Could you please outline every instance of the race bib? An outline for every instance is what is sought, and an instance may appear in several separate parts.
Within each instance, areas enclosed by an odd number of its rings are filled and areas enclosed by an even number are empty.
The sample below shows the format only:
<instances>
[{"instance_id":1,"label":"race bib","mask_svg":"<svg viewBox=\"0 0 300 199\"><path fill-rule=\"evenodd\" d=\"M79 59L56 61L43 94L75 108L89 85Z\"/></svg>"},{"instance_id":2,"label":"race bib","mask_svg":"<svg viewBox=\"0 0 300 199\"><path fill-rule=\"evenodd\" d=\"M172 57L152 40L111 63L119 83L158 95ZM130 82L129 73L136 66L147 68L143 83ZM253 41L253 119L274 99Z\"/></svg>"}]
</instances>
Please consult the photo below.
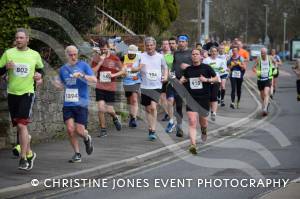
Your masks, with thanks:
<instances>
[{"instance_id":1,"label":"race bib","mask_svg":"<svg viewBox=\"0 0 300 199\"><path fill-rule=\"evenodd\" d=\"M199 78L189 78L190 86L191 89L203 89L203 85Z\"/></svg>"},{"instance_id":2,"label":"race bib","mask_svg":"<svg viewBox=\"0 0 300 199\"><path fill-rule=\"evenodd\" d=\"M170 72L170 79L175 79L176 77L175 72Z\"/></svg>"},{"instance_id":3,"label":"race bib","mask_svg":"<svg viewBox=\"0 0 300 199\"><path fill-rule=\"evenodd\" d=\"M14 75L20 77L26 77L28 76L30 72L30 68L28 64L18 63L16 63L14 69Z\"/></svg>"},{"instance_id":4,"label":"race bib","mask_svg":"<svg viewBox=\"0 0 300 199\"><path fill-rule=\"evenodd\" d=\"M146 73L147 79L148 79L152 81L156 81L158 78L158 73L156 72L148 72Z\"/></svg>"},{"instance_id":5,"label":"race bib","mask_svg":"<svg viewBox=\"0 0 300 199\"><path fill-rule=\"evenodd\" d=\"M127 77L132 78L137 77L137 72L132 72L130 68L125 70L127 70Z\"/></svg>"},{"instance_id":6,"label":"race bib","mask_svg":"<svg viewBox=\"0 0 300 199\"><path fill-rule=\"evenodd\" d=\"M100 82L102 82L106 83L111 82L111 72L109 71L103 71L105 72L100 72L100 77L99 78Z\"/></svg>"},{"instance_id":7,"label":"race bib","mask_svg":"<svg viewBox=\"0 0 300 199\"><path fill-rule=\"evenodd\" d=\"M78 102L79 100L78 89L69 89L67 88L65 92L65 102Z\"/></svg>"},{"instance_id":8,"label":"race bib","mask_svg":"<svg viewBox=\"0 0 300 199\"><path fill-rule=\"evenodd\" d=\"M235 78L241 78L241 71L232 71L232 77Z\"/></svg>"},{"instance_id":9,"label":"race bib","mask_svg":"<svg viewBox=\"0 0 300 199\"><path fill-rule=\"evenodd\" d=\"M262 78L266 78L269 77L269 67L262 67L261 70L261 76Z\"/></svg>"}]
</instances>

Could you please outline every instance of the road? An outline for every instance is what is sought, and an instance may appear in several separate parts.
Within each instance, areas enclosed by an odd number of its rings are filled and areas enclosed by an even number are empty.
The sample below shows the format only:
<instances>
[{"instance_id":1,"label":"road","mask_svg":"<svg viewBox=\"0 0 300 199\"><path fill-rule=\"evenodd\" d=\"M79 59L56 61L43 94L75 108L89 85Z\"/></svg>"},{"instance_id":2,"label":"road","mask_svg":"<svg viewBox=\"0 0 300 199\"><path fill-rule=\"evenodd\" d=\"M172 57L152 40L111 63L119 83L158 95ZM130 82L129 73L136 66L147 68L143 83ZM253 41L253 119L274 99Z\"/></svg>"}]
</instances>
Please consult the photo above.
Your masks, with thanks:
<instances>
[{"instance_id":1,"label":"road","mask_svg":"<svg viewBox=\"0 0 300 199\"><path fill-rule=\"evenodd\" d=\"M246 187L225 186L224 179L236 180L248 179L247 183L252 179L260 180L266 179L277 180L281 179L290 181L300 176L300 136L299 132L300 126L300 103L296 101L296 97L295 78L290 69L290 66L285 66L279 80L279 87L271 107L271 113L261 126L261 116L257 116L251 124L240 128L241 134L232 131L229 137L207 147L200 148L200 152L197 156L183 155L179 158L170 162L161 165L140 170L130 175L121 175L119 178L114 175L113 180L124 179L132 180L142 179L141 184L134 184L134 189L129 187L112 189L113 185L111 180L106 188L86 188L73 191L52 196L51 198L68 198L72 199L91 198L97 198L114 199L118 198L127 199L142 199L165 198L180 199L184 198L227 199L255 198L268 191L274 189L274 187L249 187L249 183ZM219 186L220 180L224 180L222 186L216 187L207 185L206 188L202 183L199 187L196 181L200 179L214 180L216 186ZM164 179L164 183L171 180L185 179L185 186L176 187L177 184L167 184L164 188L162 181L158 179ZM283 186L283 180L280 184L275 184L275 187ZM154 183L155 179L159 182L156 187ZM187 179L192 179L190 186ZM254 82L256 78L252 77L250 79ZM121 187L123 181L119 181ZM238 164L244 165L241 168Z\"/></svg>"}]
</instances>

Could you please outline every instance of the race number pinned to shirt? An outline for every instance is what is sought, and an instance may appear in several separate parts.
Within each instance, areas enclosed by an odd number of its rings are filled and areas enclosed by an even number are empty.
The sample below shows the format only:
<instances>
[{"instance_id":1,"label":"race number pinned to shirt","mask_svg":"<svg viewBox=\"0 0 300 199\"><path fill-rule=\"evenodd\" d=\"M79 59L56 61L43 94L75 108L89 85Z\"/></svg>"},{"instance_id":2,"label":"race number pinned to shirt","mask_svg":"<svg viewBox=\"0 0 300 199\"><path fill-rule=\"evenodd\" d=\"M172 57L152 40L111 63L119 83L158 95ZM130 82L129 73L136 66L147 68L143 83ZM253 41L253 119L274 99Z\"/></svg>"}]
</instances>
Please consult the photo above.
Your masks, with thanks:
<instances>
[{"instance_id":1,"label":"race number pinned to shirt","mask_svg":"<svg viewBox=\"0 0 300 199\"><path fill-rule=\"evenodd\" d=\"M30 68L28 64L19 63L15 63L14 71L14 75L18 77L26 77L28 76L30 72Z\"/></svg>"},{"instance_id":2,"label":"race number pinned to shirt","mask_svg":"<svg viewBox=\"0 0 300 199\"><path fill-rule=\"evenodd\" d=\"M65 92L65 102L79 102L79 100L78 89L71 89L67 88Z\"/></svg>"},{"instance_id":3,"label":"race number pinned to shirt","mask_svg":"<svg viewBox=\"0 0 300 199\"><path fill-rule=\"evenodd\" d=\"M156 81L158 78L158 72L154 71L152 72L148 72L146 73L147 79L151 80L152 81Z\"/></svg>"},{"instance_id":4,"label":"race number pinned to shirt","mask_svg":"<svg viewBox=\"0 0 300 199\"><path fill-rule=\"evenodd\" d=\"M189 78L190 86L191 89L203 89L203 85L199 78Z\"/></svg>"},{"instance_id":5,"label":"race number pinned to shirt","mask_svg":"<svg viewBox=\"0 0 300 199\"><path fill-rule=\"evenodd\" d=\"M232 72L232 77L235 78L241 78L241 71L237 71L235 70L233 71Z\"/></svg>"},{"instance_id":6,"label":"race number pinned to shirt","mask_svg":"<svg viewBox=\"0 0 300 199\"><path fill-rule=\"evenodd\" d=\"M109 71L104 71L100 72L100 80L99 78L100 82L106 83L111 82L111 72Z\"/></svg>"},{"instance_id":7,"label":"race number pinned to shirt","mask_svg":"<svg viewBox=\"0 0 300 199\"><path fill-rule=\"evenodd\" d=\"M269 76L269 66L270 68L269 64L269 60L268 59L265 61L261 61L261 77L264 78L268 78Z\"/></svg>"},{"instance_id":8,"label":"race number pinned to shirt","mask_svg":"<svg viewBox=\"0 0 300 199\"><path fill-rule=\"evenodd\" d=\"M132 78L138 77L137 76L137 72L132 72L132 69L131 68L127 68L126 70L127 74L127 77Z\"/></svg>"}]
</instances>

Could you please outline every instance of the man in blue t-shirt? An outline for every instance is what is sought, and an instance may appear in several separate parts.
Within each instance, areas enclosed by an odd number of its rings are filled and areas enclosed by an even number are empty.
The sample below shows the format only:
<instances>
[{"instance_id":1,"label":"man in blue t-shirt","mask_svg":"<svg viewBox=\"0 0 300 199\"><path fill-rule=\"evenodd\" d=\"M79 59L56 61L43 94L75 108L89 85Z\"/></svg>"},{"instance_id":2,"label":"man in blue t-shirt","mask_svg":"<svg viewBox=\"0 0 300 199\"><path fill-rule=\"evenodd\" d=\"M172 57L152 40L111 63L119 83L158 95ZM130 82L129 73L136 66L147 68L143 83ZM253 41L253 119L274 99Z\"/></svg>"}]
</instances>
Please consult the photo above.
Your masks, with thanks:
<instances>
[{"instance_id":1,"label":"man in blue t-shirt","mask_svg":"<svg viewBox=\"0 0 300 199\"><path fill-rule=\"evenodd\" d=\"M79 146L76 134L83 138L86 149L87 154L90 155L93 151L93 149L91 137L85 127L87 125L88 113L89 96L88 87L88 82L96 83L97 80L90 66L86 62L78 60L78 49L74 46L68 46L65 51L66 55L68 59L68 63L67 63L60 68L59 75L59 79L55 81L55 85L60 88L64 88L64 96L63 117L65 124L66 124L71 143L75 153L71 160L69 162L75 163L76 162L81 162L81 155L79 151Z\"/></svg>"}]
</instances>

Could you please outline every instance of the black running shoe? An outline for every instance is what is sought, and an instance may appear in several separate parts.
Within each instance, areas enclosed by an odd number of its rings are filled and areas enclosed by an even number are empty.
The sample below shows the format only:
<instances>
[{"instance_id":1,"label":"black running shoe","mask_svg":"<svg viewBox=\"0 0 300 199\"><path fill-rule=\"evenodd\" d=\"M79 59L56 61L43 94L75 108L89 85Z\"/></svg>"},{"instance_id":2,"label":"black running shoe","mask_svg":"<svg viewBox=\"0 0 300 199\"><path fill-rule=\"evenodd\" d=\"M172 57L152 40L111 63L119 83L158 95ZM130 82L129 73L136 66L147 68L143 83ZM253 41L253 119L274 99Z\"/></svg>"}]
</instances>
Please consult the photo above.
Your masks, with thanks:
<instances>
[{"instance_id":1,"label":"black running shoe","mask_svg":"<svg viewBox=\"0 0 300 199\"><path fill-rule=\"evenodd\" d=\"M12 150L13 155L17 157L19 157L21 149L19 144L18 144L14 146Z\"/></svg>"},{"instance_id":2,"label":"black running shoe","mask_svg":"<svg viewBox=\"0 0 300 199\"><path fill-rule=\"evenodd\" d=\"M28 161L26 159L22 158L21 158L19 162L19 164L18 169L21 170L27 170L27 169L29 165Z\"/></svg>"},{"instance_id":3,"label":"black running shoe","mask_svg":"<svg viewBox=\"0 0 300 199\"><path fill-rule=\"evenodd\" d=\"M181 128L177 127L176 134L177 137L183 137L183 130Z\"/></svg>"},{"instance_id":4,"label":"black running shoe","mask_svg":"<svg viewBox=\"0 0 300 199\"><path fill-rule=\"evenodd\" d=\"M162 121L169 121L170 120L169 115L165 113L164 117L163 117Z\"/></svg>"},{"instance_id":5,"label":"black running shoe","mask_svg":"<svg viewBox=\"0 0 300 199\"><path fill-rule=\"evenodd\" d=\"M86 148L86 153L89 155L91 155L93 151L92 139L90 135L87 135L87 139L83 141L85 142L84 143Z\"/></svg>"},{"instance_id":6,"label":"black running shoe","mask_svg":"<svg viewBox=\"0 0 300 199\"><path fill-rule=\"evenodd\" d=\"M224 107L225 105L224 100L221 100L221 107Z\"/></svg>"}]
</instances>

